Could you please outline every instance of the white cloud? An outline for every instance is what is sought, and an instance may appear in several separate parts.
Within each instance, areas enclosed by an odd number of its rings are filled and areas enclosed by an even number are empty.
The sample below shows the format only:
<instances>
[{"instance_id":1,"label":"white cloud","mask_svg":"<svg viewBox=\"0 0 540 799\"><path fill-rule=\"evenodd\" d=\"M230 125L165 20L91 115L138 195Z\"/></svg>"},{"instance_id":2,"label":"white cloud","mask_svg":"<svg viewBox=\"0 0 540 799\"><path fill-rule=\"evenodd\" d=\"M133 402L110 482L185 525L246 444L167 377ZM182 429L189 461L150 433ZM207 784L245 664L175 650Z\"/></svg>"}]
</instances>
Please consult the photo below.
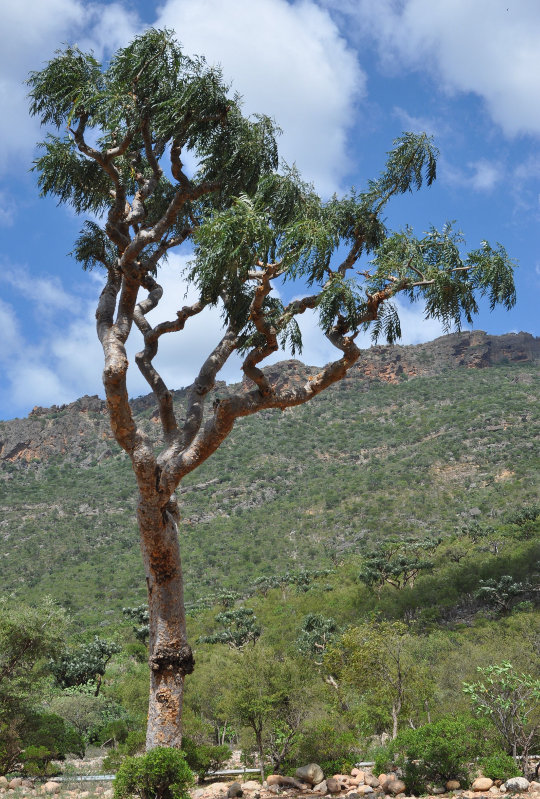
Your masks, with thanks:
<instances>
[{"instance_id":1,"label":"white cloud","mask_svg":"<svg viewBox=\"0 0 540 799\"><path fill-rule=\"evenodd\" d=\"M350 25L354 24L361 37L376 37L383 65L395 74L404 67L420 70L436 77L447 92L470 92L482 97L493 120L510 136L522 133L540 134L540 106L537 101L540 91L540 4L535 0L429 0L358 0L354 4L347 0L327 0L328 7L346 14Z\"/></svg>"},{"instance_id":2,"label":"white cloud","mask_svg":"<svg viewBox=\"0 0 540 799\"><path fill-rule=\"evenodd\" d=\"M504 175L504 171L501 165L497 162L481 159L474 161L468 162L466 170L452 166L446 161L441 158L440 167L441 181L453 186L465 188L480 192L489 192L493 190L497 184L503 180Z\"/></svg>"},{"instance_id":3,"label":"white cloud","mask_svg":"<svg viewBox=\"0 0 540 799\"><path fill-rule=\"evenodd\" d=\"M24 82L31 70L40 70L53 55L55 50L68 43L74 43L78 40L84 49L93 49L98 57L102 56L105 50L127 43L137 29L137 18L119 3L87 3L82 0L19 0L3 4L0 31L0 107L7 109L0 117L0 172L15 170L20 171L21 162L27 169L35 143L43 135L36 120L29 117L28 110L27 88Z\"/></svg>"},{"instance_id":4,"label":"white cloud","mask_svg":"<svg viewBox=\"0 0 540 799\"><path fill-rule=\"evenodd\" d=\"M67 292L63 287L59 278L55 276L46 277L31 275L26 267L16 266L4 266L2 272L5 283L13 288L27 300L31 301L37 308L40 314L48 316L59 311L66 311L72 314L80 313L81 303L79 298Z\"/></svg>"},{"instance_id":5,"label":"white cloud","mask_svg":"<svg viewBox=\"0 0 540 799\"><path fill-rule=\"evenodd\" d=\"M289 3L284 0L230 0L226 4L219 0L167 0L156 23L158 27L168 26L174 29L186 52L205 55L209 62L223 66L225 79L233 81L233 89L242 93L247 113L264 113L274 117L285 133L280 140L280 154L289 163L296 162L306 178L316 181L317 188L325 194L334 191L347 171L347 132L353 120L354 102L365 90L365 76L328 13L309 0Z\"/></svg>"}]
</instances>

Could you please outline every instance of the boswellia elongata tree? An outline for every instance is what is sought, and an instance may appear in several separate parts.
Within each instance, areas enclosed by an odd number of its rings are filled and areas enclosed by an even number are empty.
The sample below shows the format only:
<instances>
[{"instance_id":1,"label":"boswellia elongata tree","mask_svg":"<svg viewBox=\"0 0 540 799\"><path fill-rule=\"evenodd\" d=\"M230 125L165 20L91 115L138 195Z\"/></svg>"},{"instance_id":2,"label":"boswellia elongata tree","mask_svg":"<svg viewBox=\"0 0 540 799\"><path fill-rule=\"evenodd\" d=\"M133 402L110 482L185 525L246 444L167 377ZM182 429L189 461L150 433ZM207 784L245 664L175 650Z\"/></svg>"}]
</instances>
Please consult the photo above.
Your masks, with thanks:
<instances>
[{"instance_id":1,"label":"boswellia elongata tree","mask_svg":"<svg viewBox=\"0 0 540 799\"><path fill-rule=\"evenodd\" d=\"M231 96L219 70L184 54L169 31L150 30L116 53L106 68L75 47L66 47L29 80L32 113L58 133L46 136L35 164L42 194L55 196L81 214L90 213L74 246L74 256L87 269L103 267L107 278L96 308L97 332L105 356L103 377L113 435L131 459L138 489L138 521L148 589L151 679L147 747L180 745L183 681L195 663L186 636L175 488L220 446L238 418L266 409L291 407L308 401L344 376L361 354L355 340L359 332L371 327L374 339L382 335L391 343L401 335L394 296L424 301L426 318L439 318L448 327L472 318L480 294L509 308L515 301L511 263L502 247L486 243L465 257L460 254L461 238L448 225L418 238L409 230L391 234L380 217L390 198L431 184L436 174L436 152L428 136L407 133L395 142L382 175L364 190L323 201L292 167L279 170L275 126L267 116L243 117L238 96ZM182 422L176 417L170 392L155 364L161 338L189 329L190 320L210 305L223 308L222 337L203 362L189 390L187 411ZM281 346L302 347L297 317L309 309L316 311L324 334L336 349L337 358L301 387L282 387L260 368L266 358ZM152 326L147 316L163 299L158 270L167 253L185 243L192 245L193 257L187 278L197 290L198 301L178 309L176 318ZM135 422L128 402L126 342L135 324L145 344L134 360L156 397L164 437L157 452ZM241 354L251 389L226 397L204 413L205 400L221 368L234 351ZM272 292L273 286L297 281L296 299L284 304ZM187 152L200 166L190 178L182 163Z\"/></svg>"}]
</instances>

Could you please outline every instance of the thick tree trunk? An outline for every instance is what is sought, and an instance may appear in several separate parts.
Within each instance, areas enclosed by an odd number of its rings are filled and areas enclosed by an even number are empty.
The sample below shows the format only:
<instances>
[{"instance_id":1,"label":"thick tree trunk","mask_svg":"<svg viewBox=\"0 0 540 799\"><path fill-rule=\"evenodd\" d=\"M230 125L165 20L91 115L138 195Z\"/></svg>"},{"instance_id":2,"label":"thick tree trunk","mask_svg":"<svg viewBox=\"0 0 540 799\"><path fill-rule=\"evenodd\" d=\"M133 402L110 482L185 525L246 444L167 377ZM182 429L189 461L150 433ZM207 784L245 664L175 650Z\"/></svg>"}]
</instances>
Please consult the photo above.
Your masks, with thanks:
<instances>
[{"instance_id":1,"label":"thick tree trunk","mask_svg":"<svg viewBox=\"0 0 540 799\"><path fill-rule=\"evenodd\" d=\"M149 640L150 690L146 748L173 747L180 748L182 732L181 724L184 677L193 671L194 663L192 653L187 641L183 593L183 583L177 525L177 510L174 501L163 507L157 494L152 491L153 496L140 495L138 511L138 519L148 592L149 620L150 635Z\"/></svg>"}]
</instances>

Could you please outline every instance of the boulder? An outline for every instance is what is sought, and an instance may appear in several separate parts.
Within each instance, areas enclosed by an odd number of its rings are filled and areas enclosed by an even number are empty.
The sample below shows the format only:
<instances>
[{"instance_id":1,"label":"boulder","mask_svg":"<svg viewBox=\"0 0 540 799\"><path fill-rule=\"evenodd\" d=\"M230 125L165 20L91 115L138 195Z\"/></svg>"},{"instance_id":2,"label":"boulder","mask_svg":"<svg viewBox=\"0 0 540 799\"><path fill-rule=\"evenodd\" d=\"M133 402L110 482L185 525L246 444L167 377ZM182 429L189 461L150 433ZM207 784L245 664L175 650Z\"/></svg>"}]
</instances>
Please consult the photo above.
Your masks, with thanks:
<instances>
[{"instance_id":1,"label":"boulder","mask_svg":"<svg viewBox=\"0 0 540 799\"><path fill-rule=\"evenodd\" d=\"M363 771L357 768L353 768L351 771L351 776L355 778L363 781L365 776Z\"/></svg>"},{"instance_id":2,"label":"boulder","mask_svg":"<svg viewBox=\"0 0 540 799\"><path fill-rule=\"evenodd\" d=\"M382 773L378 775L379 785L382 787L387 780L391 778L392 775L387 775L384 773Z\"/></svg>"},{"instance_id":3,"label":"boulder","mask_svg":"<svg viewBox=\"0 0 540 799\"><path fill-rule=\"evenodd\" d=\"M384 788L385 793L390 794L396 796L401 793L405 792L406 787L404 782L396 778L385 781Z\"/></svg>"},{"instance_id":4,"label":"boulder","mask_svg":"<svg viewBox=\"0 0 540 799\"><path fill-rule=\"evenodd\" d=\"M327 787L327 783L324 779L323 781L313 787L313 791L323 794L326 794L328 789Z\"/></svg>"},{"instance_id":5,"label":"boulder","mask_svg":"<svg viewBox=\"0 0 540 799\"><path fill-rule=\"evenodd\" d=\"M4 776L0 776L0 787L7 787L8 783L8 781L6 777Z\"/></svg>"},{"instance_id":6,"label":"boulder","mask_svg":"<svg viewBox=\"0 0 540 799\"><path fill-rule=\"evenodd\" d=\"M507 790L513 792L524 792L529 790L530 783L526 778L522 777L514 777L507 780L504 784Z\"/></svg>"},{"instance_id":7,"label":"boulder","mask_svg":"<svg viewBox=\"0 0 540 799\"><path fill-rule=\"evenodd\" d=\"M493 786L493 782L490 778L484 777L479 777L473 781L471 788L474 792L478 792L487 791Z\"/></svg>"},{"instance_id":8,"label":"boulder","mask_svg":"<svg viewBox=\"0 0 540 799\"><path fill-rule=\"evenodd\" d=\"M461 786L460 785L459 781L455 780L448 780L446 783L446 790L449 791L454 791L459 790Z\"/></svg>"},{"instance_id":9,"label":"boulder","mask_svg":"<svg viewBox=\"0 0 540 799\"><path fill-rule=\"evenodd\" d=\"M59 793L61 788L60 783L53 781L47 781L42 787L42 792L50 794L55 794Z\"/></svg>"},{"instance_id":10,"label":"boulder","mask_svg":"<svg viewBox=\"0 0 540 799\"><path fill-rule=\"evenodd\" d=\"M489 789L489 793L493 795L498 795L499 793L499 788L495 785L494 785Z\"/></svg>"},{"instance_id":11,"label":"boulder","mask_svg":"<svg viewBox=\"0 0 540 799\"><path fill-rule=\"evenodd\" d=\"M243 791L251 791L249 792L258 791L261 789L261 785L258 781L254 780L250 780L242 783L241 787Z\"/></svg>"},{"instance_id":12,"label":"boulder","mask_svg":"<svg viewBox=\"0 0 540 799\"><path fill-rule=\"evenodd\" d=\"M369 794L374 793L374 788L367 784L366 784L359 786L356 790L356 792L361 796L363 796Z\"/></svg>"},{"instance_id":13,"label":"boulder","mask_svg":"<svg viewBox=\"0 0 540 799\"><path fill-rule=\"evenodd\" d=\"M20 788L22 785L22 778L18 777L11 779L9 783L8 782L8 787L11 789Z\"/></svg>"},{"instance_id":14,"label":"boulder","mask_svg":"<svg viewBox=\"0 0 540 799\"><path fill-rule=\"evenodd\" d=\"M530 790L535 792L540 791L540 782L534 781L534 780L530 782L529 787Z\"/></svg>"},{"instance_id":15,"label":"boulder","mask_svg":"<svg viewBox=\"0 0 540 799\"><path fill-rule=\"evenodd\" d=\"M276 795L281 793L280 787L276 784L273 784L268 786L267 790L271 793L276 794Z\"/></svg>"},{"instance_id":16,"label":"boulder","mask_svg":"<svg viewBox=\"0 0 540 799\"><path fill-rule=\"evenodd\" d=\"M354 791L350 791L347 795L348 799L360 799L360 795L358 792Z\"/></svg>"},{"instance_id":17,"label":"boulder","mask_svg":"<svg viewBox=\"0 0 540 799\"><path fill-rule=\"evenodd\" d=\"M192 799L202 799L206 792L207 791L203 788L199 788L190 793Z\"/></svg>"},{"instance_id":18,"label":"boulder","mask_svg":"<svg viewBox=\"0 0 540 799\"><path fill-rule=\"evenodd\" d=\"M340 793L341 789L341 782L337 778L331 777L326 780L327 786L327 791L331 794L335 794Z\"/></svg>"},{"instance_id":19,"label":"boulder","mask_svg":"<svg viewBox=\"0 0 540 799\"><path fill-rule=\"evenodd\" d=\"M378 778L372 775L365 775L364 780L365 785L369 786L373 788L377 788L380 787L380 783Z\"/></svg>"},{"instance_id":20,"label":"boulder","mask_svg":"<svg viewBox=\"0 0 540 799\"><path fill-rule=\"evenodd\" d=\"M207 791L210 795L215 796L219 794L226 793L229 787L229 784L224 782L217 782L209 784Z\"/></svg>"},{"instance_id":21,"label":"boulder","mask_svg":"<svg viewBox=\"0 0 540 799\"><path fill-rule=\"evenodd\" d=\"M312 786L318 784L324 780L324 774L320 766L314 763L311 763L307 765L299 768L294 773L298 780L305 782Z\"/></svg>"},{"instance_id":22,"label":"boulder","mask_svg":"<svg viewBox=\"0 0 540 799\"><path fill-rule=\"evenodd\" d=\"M445 793L447 790L443 787L439 786L434 786L436 787L431 787L430 791L432 795L441 795Z\"/></svg>"},{"instance_id":23,"label":"boulder","mask_svg":"<svg viewBox=\"0 0 540 799\"><path fill-rule=\"evenodd\" d=\"M243 797L242 785L238 782L234 782L228 787L227 794L228 799L233 799L236 797Z\"/></svg>"},{"instance_id":24,"label":"boulder","mask_svg":"<svg viewBox=\"0 0 540 799\"><path fill-rule=\"evenodd\" d=\"M268 787L274 786L285 787L292 787L301 790L304 786L299 782L295 779L291 777L274 774L267 777L266 782Z\"/></svg>"}]
</instances>

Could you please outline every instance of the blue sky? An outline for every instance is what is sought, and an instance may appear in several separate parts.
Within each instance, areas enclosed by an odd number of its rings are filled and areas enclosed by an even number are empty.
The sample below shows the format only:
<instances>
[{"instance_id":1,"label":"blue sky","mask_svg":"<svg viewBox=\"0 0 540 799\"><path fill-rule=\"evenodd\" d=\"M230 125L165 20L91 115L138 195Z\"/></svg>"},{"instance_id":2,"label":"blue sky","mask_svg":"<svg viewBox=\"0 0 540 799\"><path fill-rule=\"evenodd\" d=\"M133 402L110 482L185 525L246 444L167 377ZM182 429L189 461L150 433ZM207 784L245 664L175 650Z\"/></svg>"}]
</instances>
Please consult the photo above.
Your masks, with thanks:
<instances>
[{"instance_id":1,"label":"blue sky","mask_svg":"<svg viewBox=\"0 0 540 799\"><path fill-rule=\"evenodd\" d=\"M149 25L172 27L187 53L203 53L211 63L221 63L226 77L243 96L247 113L262 112L273 116L283 129L279 148L285 160L296 163L323 195L364 185L367 178L377 176L393 139L406 129L432 133L440 152L438 181L431 189L396 200L388 209L387 224L396 229L410 223L418 233L454 218L472 250L484 239L501 242L519 263L517 274L518 303L511 312L481 310L474 327L495 334L522 330L539 335L540 256L538 249L540 206L540 3L536 0L209 0L180 0L88 3L81 0L19 0L3 9L0 36L0 257L1 270L0 321L4 344L0 347L0 419L26 415L34 406L67 403L86 393L101 393L102 360L92 321L100 283L99 275L83 274L68 254L82 222L71 211L39 198L31 169L35 142L45 134L28 115L23 80L31 69L39 69L62 43L75 42L104 58ZM180 341L165 342L159 366L171 389L189 384L199 363L219 338L219 313L210 311L196 320ZM402 307L403 343L417 343L443 334L439 324L423 321L421 307ZM186 300L181 274L187 255L173 257L161 276L165 287L173 292L160 312L169 319ZM321 364L335 357L326 341L317 334L314 317L304 318L305 362ZM132 395L146 393L146 386L135 373L129 384ZM222 376L230 381L240 377L238 361L229 364Z\"/></svg>"}]
</instances>

